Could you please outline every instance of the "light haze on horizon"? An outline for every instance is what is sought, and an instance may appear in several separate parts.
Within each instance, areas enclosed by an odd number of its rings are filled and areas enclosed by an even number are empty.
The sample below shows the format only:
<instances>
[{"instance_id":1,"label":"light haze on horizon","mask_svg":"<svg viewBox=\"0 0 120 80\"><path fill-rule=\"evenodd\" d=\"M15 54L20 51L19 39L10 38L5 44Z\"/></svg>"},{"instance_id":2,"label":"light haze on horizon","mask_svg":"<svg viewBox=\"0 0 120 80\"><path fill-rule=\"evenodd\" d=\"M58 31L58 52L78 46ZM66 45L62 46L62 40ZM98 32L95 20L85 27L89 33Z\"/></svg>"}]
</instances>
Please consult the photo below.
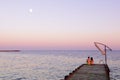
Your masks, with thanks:
<instances>
[{"instance_id":1,"label":"light haze on horizon","mask_svg":"<svg viewBox=\"0 0 120 80\"><path fill-rule=\"evenodd\" d=\"M107 44L109 46L113 49L120 49L120 35L119 37L120 31L120 0L0 0L0 49L85 49L96 49L93 43L95 41Z\"/></svg>"}]
</instances>

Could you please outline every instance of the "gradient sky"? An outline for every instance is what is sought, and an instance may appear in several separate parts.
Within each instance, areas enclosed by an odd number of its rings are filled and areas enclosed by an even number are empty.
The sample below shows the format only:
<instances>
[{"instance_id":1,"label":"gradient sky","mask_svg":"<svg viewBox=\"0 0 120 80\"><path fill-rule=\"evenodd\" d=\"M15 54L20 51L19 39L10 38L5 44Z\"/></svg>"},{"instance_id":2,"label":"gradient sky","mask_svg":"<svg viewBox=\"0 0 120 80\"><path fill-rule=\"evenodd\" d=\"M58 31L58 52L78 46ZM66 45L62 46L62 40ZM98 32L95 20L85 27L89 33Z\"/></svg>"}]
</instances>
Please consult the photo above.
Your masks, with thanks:
<instances>
[{"instance_id":1,"label":"gradient sky","mask_svg":"<svg viewBox=\"0 0 120 80\"><path fill-rule=\"evenodd\" d=\"M96 49L93 43L94 41L99 42L105 43L113 49L120 49L120 0L0 0L0 49L85 49Z\"/></svg>"}]
</instances>

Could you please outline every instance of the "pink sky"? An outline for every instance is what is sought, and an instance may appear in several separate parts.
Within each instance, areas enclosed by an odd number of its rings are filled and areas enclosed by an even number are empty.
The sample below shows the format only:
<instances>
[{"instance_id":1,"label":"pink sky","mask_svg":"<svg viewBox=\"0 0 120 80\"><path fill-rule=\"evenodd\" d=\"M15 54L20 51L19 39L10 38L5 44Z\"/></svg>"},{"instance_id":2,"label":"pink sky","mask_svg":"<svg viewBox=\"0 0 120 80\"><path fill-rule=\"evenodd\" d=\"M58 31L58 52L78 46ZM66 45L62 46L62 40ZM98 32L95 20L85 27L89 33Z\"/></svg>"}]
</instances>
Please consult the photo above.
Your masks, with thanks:
<instances>
[{"instance_id":1,"label":"pink sky","mask_svg":"<svg viewBox=\"0 0 120 80\"><path fill-rule=\"evenodd\" d=\"M119 0L112 1L114 0L106 1L77 1L79 0L72 1L66 0L54 1L45 0L47 1L38 1L40 0L33 1L25 0L27 1L21 0L11 0L13 1L8 1L6 4L6 1L0 1L0 12L1 10L0 19L0 49L85 49L96 49L93 43L95 41L107 44L109 46L114 49L120 49L120 36L119 38L120 30L120 4L119 6L120 2Z\"/></svg>"}]
</instances>

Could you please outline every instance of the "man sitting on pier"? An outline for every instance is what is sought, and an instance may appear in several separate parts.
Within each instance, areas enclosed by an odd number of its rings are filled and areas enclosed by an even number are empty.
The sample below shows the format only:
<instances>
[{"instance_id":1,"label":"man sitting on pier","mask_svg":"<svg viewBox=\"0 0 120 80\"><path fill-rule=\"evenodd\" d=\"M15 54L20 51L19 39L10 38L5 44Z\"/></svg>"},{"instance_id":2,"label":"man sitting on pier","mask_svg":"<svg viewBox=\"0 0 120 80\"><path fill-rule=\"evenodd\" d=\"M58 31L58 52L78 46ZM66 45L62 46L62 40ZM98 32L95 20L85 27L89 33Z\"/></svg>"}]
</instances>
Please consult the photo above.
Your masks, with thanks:
<instances>
[{"instance_id":1,"label":"man sitting on pier","mask_svg":"<svg viewBox=\"0 0 120 80\"><path fill-rule=\"evenodd\" d=\"M91 62L90 57L89 56L88 59L86 61L89 66Z\"/></svg>"}]
</instances>

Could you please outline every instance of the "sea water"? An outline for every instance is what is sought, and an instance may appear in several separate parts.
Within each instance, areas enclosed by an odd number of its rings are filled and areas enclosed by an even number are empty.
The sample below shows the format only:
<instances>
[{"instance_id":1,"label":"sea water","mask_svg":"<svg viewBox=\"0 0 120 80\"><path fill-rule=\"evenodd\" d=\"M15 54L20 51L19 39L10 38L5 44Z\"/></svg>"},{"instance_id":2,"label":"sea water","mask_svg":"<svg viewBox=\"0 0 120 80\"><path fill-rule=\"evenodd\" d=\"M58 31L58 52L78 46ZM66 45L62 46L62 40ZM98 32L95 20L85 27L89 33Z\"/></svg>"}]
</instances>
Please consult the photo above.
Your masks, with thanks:
<instances>
[{"instance_id":1,"label":"sea water","mask_svg":"<svg viewBox=\"0 0 120 80\"><path fill-rule=\"evenodd\" d=\"M35 51L31 50L27 51L23 50L24 51L16 52L0 52L0 80L57 80L64 79L64 76L68 75L71 72L76 68L82 64L85 64L86 62L87 57L90 56L94 58L94 63L98 64L99 63L105 63L104 60L104 55L102 55L99 51L89 50L53 50L37 50ZM110 52L107 52L107 62L110 69L110 76L111 80L120 80L120 51L114 51Z\"/></svg>"}]
</instances>

